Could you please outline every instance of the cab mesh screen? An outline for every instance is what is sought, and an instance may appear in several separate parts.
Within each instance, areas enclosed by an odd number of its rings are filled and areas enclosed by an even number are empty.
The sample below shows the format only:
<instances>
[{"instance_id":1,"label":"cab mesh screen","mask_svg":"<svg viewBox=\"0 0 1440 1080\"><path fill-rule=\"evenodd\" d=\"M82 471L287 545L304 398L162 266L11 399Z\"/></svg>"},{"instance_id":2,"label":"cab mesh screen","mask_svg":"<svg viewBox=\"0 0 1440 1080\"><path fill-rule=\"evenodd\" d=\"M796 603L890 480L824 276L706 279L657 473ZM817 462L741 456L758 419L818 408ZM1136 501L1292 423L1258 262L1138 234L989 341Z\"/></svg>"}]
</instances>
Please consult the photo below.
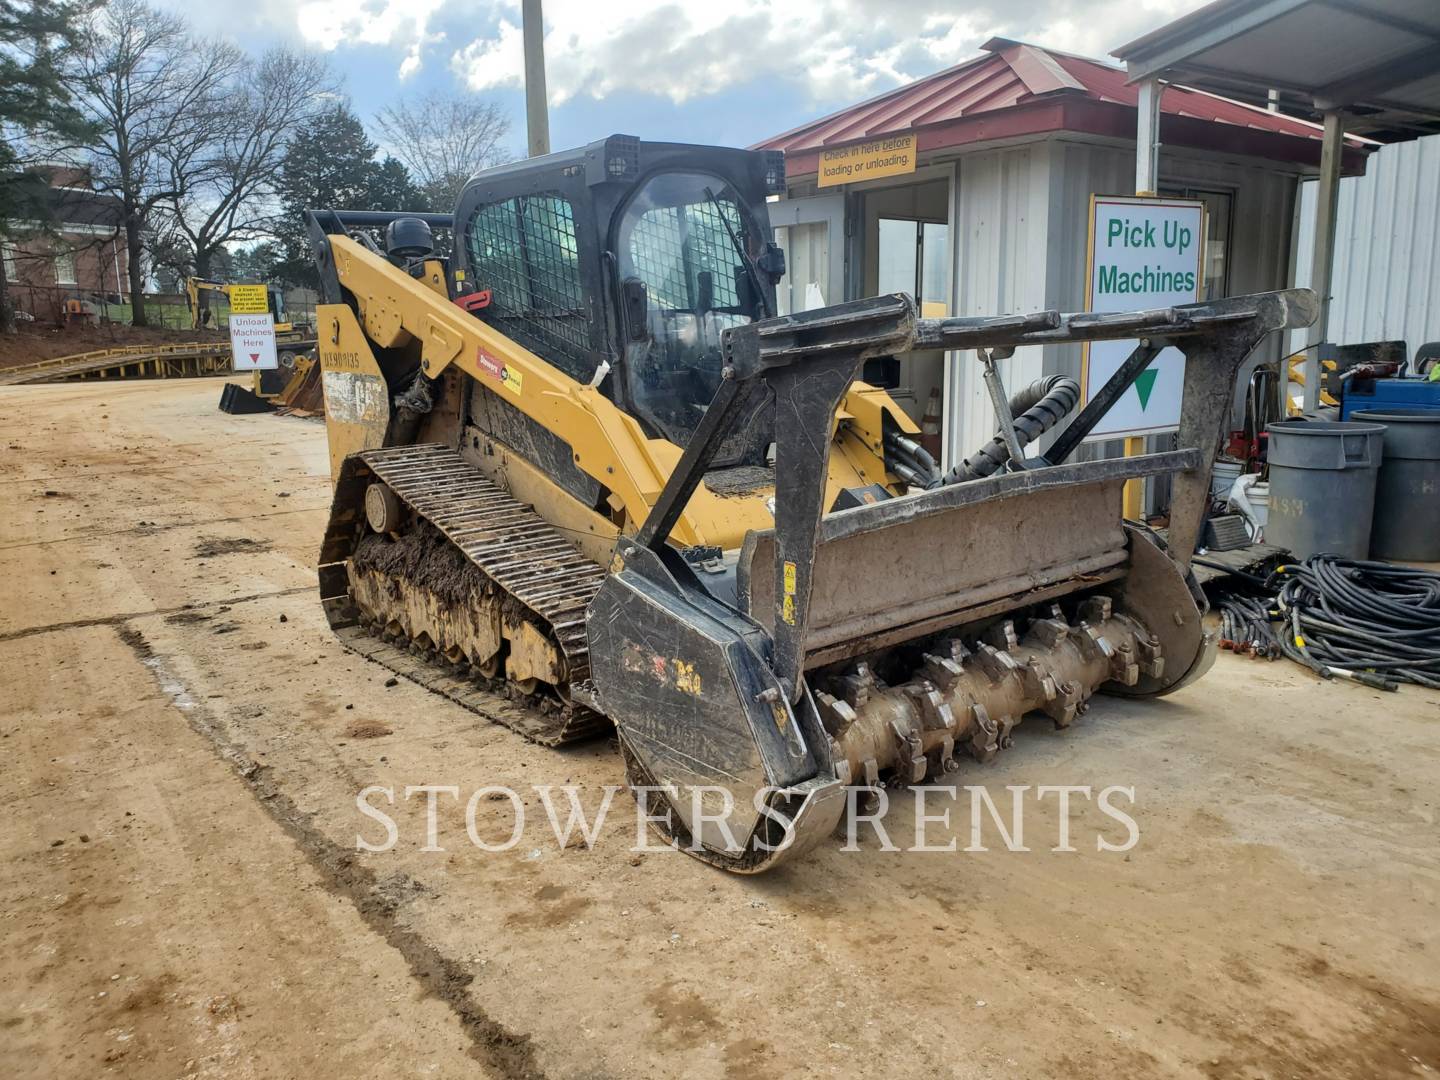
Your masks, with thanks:
<instances>
[{"instance_id":1,"label":"cab mesh screen","mask_svg":"<svg viewBox=\"0 0 1440 1080\"><path fill-rule=\"evenodd\" d=\"M737 237L743 229L739 212L734 202L723 198L713 202L694 203L679 207L663 206L646 211L635 224L630 240L631 262L647 286L652 303L669 310L695 310L700 297L699 272L711 273L715 308L731 308L738 304L734 275L738 257L720 213L724 213Z\"/></svg>"},{"instance_id":2,"label":"cab mesh screen","mask_svg":"<svg viewBox=\"0 0 1440 1080\"><path fill-rule=\"evenodd\" d=\"M485 318L509 337L574 376L589 378L595 363L590 353L589 324L585 309L572 204L556 193L517 197L480 208L471 219L466 237L471 272L477 287L492 289L492 299Z\"/></svg>"}]
</instances>

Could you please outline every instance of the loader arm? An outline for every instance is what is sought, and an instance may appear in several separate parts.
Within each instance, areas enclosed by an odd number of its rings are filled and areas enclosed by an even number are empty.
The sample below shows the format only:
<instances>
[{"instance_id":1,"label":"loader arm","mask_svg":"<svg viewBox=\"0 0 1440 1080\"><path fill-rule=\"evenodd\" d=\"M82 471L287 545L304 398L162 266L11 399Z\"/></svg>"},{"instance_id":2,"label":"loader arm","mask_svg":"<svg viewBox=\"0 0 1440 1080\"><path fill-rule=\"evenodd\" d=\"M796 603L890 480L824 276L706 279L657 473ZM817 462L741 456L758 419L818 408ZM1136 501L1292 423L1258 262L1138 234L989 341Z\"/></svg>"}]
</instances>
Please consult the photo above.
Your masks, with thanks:
<instances>
[{"instance_id":1,"label":"loader arm","mask_svg":"<svg viewBox=\"0 0 1440 1080\"><path fill-rule=\"evenodd\" d=\"M373 357L373 349L418 349L421 377L434 384L453 372L475 381L550 431L563 434L573 453L574 466L601 484L623 508L622 531L633 532L646 520L681 457L681 448L665 439L649 437L639 423L594 387L572 378L504 334L447 300L427 280L418 280L346 235L323 235L337 285L352 297L355 304L327 303L316 308L327 401L333 396L340 408L329 407L332 473L336 474L348 454L385 445L391 418L387 403L392 393ZM667 534L682 546L713 545L734 550L748 530L769 527L773 521L763 498L721 498L702 485L697 477L684 507L679 509ZM823 488L832 500L842 488L881 484L899 491L899 478L887 472L879 439L857 424L855 437L842 439ZM844 391L857 397L855 411L871 421L884 411L900 429L914 434L916 425L882 392L846 381ZM368 411L346 406L359 399L378 403Z\"/></svg>"}]
</instances>

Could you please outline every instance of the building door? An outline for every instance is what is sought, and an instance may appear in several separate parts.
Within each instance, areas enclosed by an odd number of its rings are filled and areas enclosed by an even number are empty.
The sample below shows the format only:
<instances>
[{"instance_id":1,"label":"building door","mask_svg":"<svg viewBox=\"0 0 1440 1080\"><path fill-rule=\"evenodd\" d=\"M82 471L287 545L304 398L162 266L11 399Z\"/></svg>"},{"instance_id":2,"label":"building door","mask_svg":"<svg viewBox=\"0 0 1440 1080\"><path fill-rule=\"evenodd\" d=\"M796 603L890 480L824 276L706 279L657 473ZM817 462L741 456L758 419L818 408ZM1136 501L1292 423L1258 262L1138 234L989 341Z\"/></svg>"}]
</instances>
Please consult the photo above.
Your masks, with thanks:
<instances>
[{"instance_id":1,"label":"building door","mask_svg":"<svg viewBox=\"0 0 1440 1080\"><path fill-rule=\"evenodd\" d=\"M781 200L769 204L768 209L777 244L785 253L786 272L777 287L778 314L789 314L842 302L845 298L845 263L844 196L839 193L813 197Z\"/></svg>"},{"instance_id":2,"label":"building door","mask_svg":"<svg viewBox=\"0 0 1440 1080\"><path fill-rule=\"evenodd\" d=\"M951 272L953 256L949 223L952 197L952 177L933 170L908 183L868 188L861 193L864 246L863 296L903 292L914 297L924 317L942 317L949 314L952 301ZM916 351L895 357L893 379L883 384L897 404L916 422L923 425L926 416L944 416L946 354L940 350ZM937 447L943 459L943 430Z\"/></svg>"}]
</instances>

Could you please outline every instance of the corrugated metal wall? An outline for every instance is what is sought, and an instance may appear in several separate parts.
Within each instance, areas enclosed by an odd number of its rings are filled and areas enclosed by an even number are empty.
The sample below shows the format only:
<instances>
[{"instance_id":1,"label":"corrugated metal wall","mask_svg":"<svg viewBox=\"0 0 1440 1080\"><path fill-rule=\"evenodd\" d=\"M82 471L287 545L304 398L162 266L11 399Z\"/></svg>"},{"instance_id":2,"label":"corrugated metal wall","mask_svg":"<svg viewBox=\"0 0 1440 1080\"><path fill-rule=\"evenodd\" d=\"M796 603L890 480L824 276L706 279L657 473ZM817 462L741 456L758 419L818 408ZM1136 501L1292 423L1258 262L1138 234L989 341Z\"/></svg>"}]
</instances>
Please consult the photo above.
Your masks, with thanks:
<instances>
[{"instance_id":1,"label":"corrugated metal wall","mask_svg":"<svg viewBox=\"0 0 1440 1080\"><path fill-rule=\"evenodd\" d=\"M1032 311L1052 307L1073 312L1084 308L1088 219L1091 194L1124 194L1134 189L1134 149L1056 138L1024 146L964 155L959 162L959 181L953 220L962 223L956 234L957 313L971 315ZM1296 175L1241 160L1218 160L1161 150L1161 182L1168 188L1192 188L1233 193L1228 259L1228 290L1231 294L1283 288L1288 284ZM951 395L951 449L957 460L977 448L994 431L994 415L973 354L963 353L958 360ZM1001 368L1011 390L1043 375L1058 372L1080 377L1082 348L1074 345L1022 350ZM1258 350L1250 365L1278 356L1282 343L1273 340Z\"/></svg>"},{"instance_id":2,"label":"corrugated metal wall","mask_svg":"<svg viewBox=\"0 0 1440 1080\"><path fill-rule=\"evenodd\" d=\"M952 231L955 265L956 314L966 316L1035 311L1046 308L1046 280L1049 255L1048 214L1050 151L1045 142L1025 146L968 154L960 159ZM965 457L994 431L994 413L973 351L953 354L948 427L953 461ZM1000 365L1007 387L1017 387L1043 374L1042 350L1027 347Z\"/></svg>"},{"instance_id":3,"label":"corrugated metal wall","mask_svg":"<svg viewBox=\"0 0 1440 1080\"><path fill-rule=\"evenodd\" d=\"M1333 276L1329 339L1340 344L1405 339L1411 351L1426 341L1440 340L1440 134L1418 140L1386 146L1370 157L1365 176L1342 179L1337 217L1337 245ZM1315 221L1316 183L1303 184L1296 250L1297 283L1309 285ZM1299 335L1295 348L1306 339Z\"/></svg>"}]
</instances>

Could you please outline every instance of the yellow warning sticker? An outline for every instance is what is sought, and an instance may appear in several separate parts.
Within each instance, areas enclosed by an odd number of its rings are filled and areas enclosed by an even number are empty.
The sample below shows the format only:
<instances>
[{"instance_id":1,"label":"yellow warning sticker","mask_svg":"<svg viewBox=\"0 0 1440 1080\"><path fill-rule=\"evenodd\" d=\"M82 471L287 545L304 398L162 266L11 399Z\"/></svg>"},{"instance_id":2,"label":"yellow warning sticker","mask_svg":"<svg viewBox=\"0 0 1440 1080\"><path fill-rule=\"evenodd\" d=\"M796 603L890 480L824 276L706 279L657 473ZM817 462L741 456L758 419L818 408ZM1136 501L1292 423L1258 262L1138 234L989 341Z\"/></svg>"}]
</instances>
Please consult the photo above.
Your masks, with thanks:
<instances>
[{"instance_id":1,"label":"yellow warning sticker","mask_svg":"<svg viewBox=\"0 0 1440 1080\"><path fill-rule=\"evenodd\" d=\"M787 624L794 625L796 621L795 608L795 595L797 588L797 570L795 562L786 560L783 565L783 584L782 617Z\"/></svg>"},{"instance_id":2,"label":"yellow warning sticker","mask_svg":"<svg viewBox=\"0 0 1440 1080\"><path fill-rule=\"evenodd\" d=\"M231 314L265 314L269 311L266 285L261 284L250 285L229 285L228 292Z\"/></svg>"},{"instance_id":3,"label":"yellow warning sticker","mask_svg":"<svg viewBox=\"0 0 1440 1080\"><path fill-rule=\"evenodd\" d=\"M674 683L677 689L697 697L701 695L701 676L695 672L692 664L676 658L672 660L674 675Z\"/></svg>"}]
</instances>

